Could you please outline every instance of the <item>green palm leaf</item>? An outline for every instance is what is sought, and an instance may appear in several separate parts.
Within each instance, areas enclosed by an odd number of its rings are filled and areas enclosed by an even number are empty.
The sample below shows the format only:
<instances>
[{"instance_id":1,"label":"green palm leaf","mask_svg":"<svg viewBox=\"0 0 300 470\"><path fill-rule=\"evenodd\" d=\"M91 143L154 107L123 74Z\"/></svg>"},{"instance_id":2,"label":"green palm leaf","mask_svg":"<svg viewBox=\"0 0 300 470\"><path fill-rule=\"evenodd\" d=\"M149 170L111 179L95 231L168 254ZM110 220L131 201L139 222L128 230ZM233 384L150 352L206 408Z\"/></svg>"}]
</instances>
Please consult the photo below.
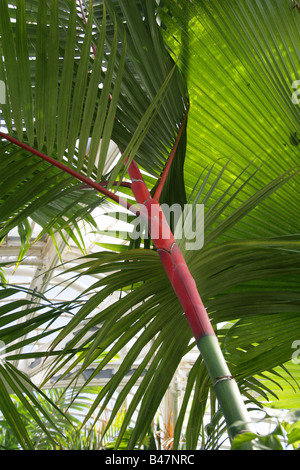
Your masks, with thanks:
<instances>
[{"instance_id":1,"label":"green palm leaf","mask_svg":"<svg viewBox=\"0 0 300 470\"><path fill-rule=\"evenodd\" d=\"M221 220L221 224L208 225L208 235L202 251L185 251L186 259L199 288L213 324L217 329L220 322L238 320L230 330L218 330L227 358L238 381L244 387L244 381L289 359L291 330L295 339L299 333L297 325L299 306L297 286L293 302L286 280L299 275L299 238L258 238L236 241L227 241L228 232L234 232L241 219L280 187L278 183L288 184L291 177L298 177L296 172L274 180L262 191L251 197L222 221L222 216L227 210L227 200L221 200L207 212L213 221L213 208ZM112 349L94 370L94 376L140 331L145 330L131 348L119 370L103 389L91 409L88 419L101 402L100 412L104 409L117 387L148 342L149 352L126 386L120 391L111 420L115 415L120 404L143 373L143 380L136 392L123 424L120 439L139 403L141 408L134 432L131 437L130 446L135 444L138 437L144 436L155 412L182 358L187 353L192 336L177 299L160 264L157 254L151 250L133 250L120 254L100 253L81 265L85 275L114 272L90 287L84 294L99 288L98 293L90 298L53 342L53 349L68 335L85 320L86 324L67 346L75 349L95 325L102 323L101 329L89 336L92 346L81 356L84 360L81 371L91 366L102 350ZM118 302L118 309L113 305L87 319L96 306L114 291L127 288L127 295ZM203 397L208 396L209 380L202 389L196 379L198 373L202 376L203 361L197 361L193 369L193 387L200 387ZM251 183L251 177L246 183L237 179L235 197ZM200 201L206 187L202 186L194 191L195 201ZM58 361L49 373L48 378L58 374L60 367ZM274 337L270 339L270 329L265 326L274 322ZM219 185L230 166L216 178ZM247 336L247 325L253 325L253 335ZM176 432L177 440L181 430L182 414ZM185 392L187 401L192 393L189 386ZM272 291L273 279L276 286L276 297ZM282 327L285 321L286 334L282 335ZM129 284L136 285L133 291L128 290ZM258 329L262 338L255 338ZM191 417L190 426L197 426ZM278 345L278 334L283 338ZM192 438L189 445L194 446L195 442ZM275 330L276 317L279 329ZM183 249L187 240L182 239Z\"/></svg>"},{"instance_id":2,"label":"green palm leaf","mask_svg":"<svg viewBox=\"0 0 300 470\"><path fill-rule=\"evenodd\" d=\"M76 227L76 220L85 220L95 227L95 221L91 214L92 210L100 204L102 200L95 192L85 189L72 178L65 175L57 170L19 150L15 146L5 145L0 150L1 159L0 168L3 175L0 187L1 194L0 203L0 215L1 221L0 236L2 240L14 227L21 227L26 225L30 219L36 222L41 227L38 239L46 233L52 234L57 232L62 235L68 233L79 247L84 250L84 246L82 242L80 232ZM25 248L25 244L21 244L20 249Z\"/></svg>"},{"instance_id":3,"label":"green palm leaf","mask_svg":"<svg viewBox=\"0 0 300 470\"><path fill-rule=\"evenodd\" d=\"M8 5L2 5L3 12L1 25L3 49L7 50L4 55L4 62L9 96L15 103L12 109L16 129L21 141L23 136L22 123L30 137L29 142L33 146L32 121L32 110L35 103L35 135L38 150L42 150L46 139L47 151L60 160L67 154L68 164L82 169L86 151L87 139L91 137L88 175L92 174L101 138L102 143L95 176L98 181L102 176L109 142L115 133L115 129L122 122L123 130L122 140L116 140L123 150L130 142L135 131L140 133L147 123L148 117L144 115L172 68L172 62L166 50L159 51L157 47L153 50L151 34L144 22L139 19L141 13L137 7L133 14L132 8L124 7L123 12L116 13L113 5L108 2L109 19L105 7L94 16L91 2L86 26L77 14L76 3L62 1L52 2L49 10L46 4L38 4L36 15L36 25L28 22L24 14L24 3L16 4L17 22L16 40L10 17L15 15ZM181 94L170 102L170 97L174 95L173 91L182 87L178 72L168 93L169 99L165 100L162 111L152 124L152 130L159 135L158 130L164 128L165 137L161 136L157 141L160 157L160 162L153 151L145 155L140 141L140 157L147 168L155 167L155 174L162 169L175 136L174 127L182 119L184 112L184 102ZM16 41L19 57L27 82L35 92L30 94L30 86L20 96L16 92L21 89L21 81L9 71L16 68L15 54L12 50ZM130 24L134 21L139 24L140 34L148 41L148 53L142 48L133 51L134 29L125 30L124 19ZM35 49L25 47L28 31L32 35L36 26ZM158 54L165 56L167 60L164 64L160 58L163 73L153 66ZM92 42L97 43L96 57L92 58L91 49ZM148 15L154 25L155 12L147 8ZM138 65L146 60L148 63L145 74ZM124 85L131 88L130 101L124 92ZM131 124L130 130L124 127L126 113ZM158 26L152 28L152 33L157 42L158 34ZM136 117L131 113L132 107L139 107L139 112ZM122 36L122 50L120 56L118 36ZM144 91L143 79L149 82L148 90ZM114 28L114 38L110 43L110 30ZM125 37L128 37L130 45L127 50ZM78 145L80 149L78 158L75 151ZM31 61L35 61L35 69L31 68ZM104 84L102 90L99 86L104 78ZM114 176L120 169L122 159ZM24 114L24 123L22 119L22 106ZM122 121L118 117L120 109ZM61 49L64 55L61 61ZM165 115L168 122L163 122ZM65 6L69 7L68 14ZM126 72L124 69L126 58Z\"/></svg>"},{"instance_id":4,"label":"green palm leaf","mask_svg":"<svg viewBox=\"0 0 300 470\"><path fill-rule=\"evenodd\" d=\"M277 367L291 358L291 339L299 337L299 254L298 153L299 108L291 100L293 81L298 78L300 51L296 39L299 34L299 15L292 2L273 1L173 2L121 2L106 0L106 9L99 5L89 10L87 26L76 14L75 6L66 2L53 2L51 10L35 1L25 26L23 2L18 7L18 25L14 27L14 9L2 4L0 22L2 56L0 66L0 75L7 87L9 109L2 107L8 130L12 128L20 137L32 141L31 115L36 103L34 144L41 147L46 140L55 158L63 159L95 180L108 176L109 183L125 175L123 165L128 152L149 175L147 181L153 190L170 152L189 101L191 106L187 125L163 193L163 201L184 203L186 193L189 203L205 205L204 247L195 252L187 248L187 237L181 239L180 244L232 370L247 398L254 401L248 387L264 396L276 394L269 383L282 384ZM103 410L138 357L144 351L140 364L119 394L111 420L130 391L136 388L119 437L120 441L136 408L141 407L129 445L131 449L145 435L160 402L182 358L191 349L191 333L155 251L150 249L117 253L101 253L85 258L79 274L76 269L67 271L69 275L105 275L82 293L91 297L73 316L69 324L58 333L50 351L44 352L52 359L47 378L54 378L64 365L65 375L72 370L71 357L77 352L82 372L92 365L102 351L109 351L94 368L94 376L127 344L132 345L118 371L99 393L86 419ZM187 447L195 448L209 390L203 361L199 358L192 367L175 431L175 446L179 443L185 414L191 399L195 397L187 427ZM18 169L2 163L7 175L2 185L15 212L34 197L44 196L37 209L47 206L47 194L41 192L38 181L31 187L34 174L39 170L45 181L47 170L34 160L25 167L20 206L14 191L12 177L17 177ZM124 152L109 175L104 174L105 152L111 137ZM30 99L29 87L20 97L20 81L14 74L16 53L28 82L29 67L32 84L42 84ZM45 56L49 53L42 31L58 35L61 54L57 57L57 43L48 58L54 73L46 76ZM97 306L117 290L127 293L117 304L98 311ZM45 90L58 98L49 104L49 117L44 116ZM53 206L44 230L50 230L55 211L59 222L63 212ZM7 323L5 339L22 337L22 333ZM36 51L29 42L27 50L19 41L27 35L38 40ZM59 347L80 325L81 330L61 353ZM100 76L104 88L96 88L102 62L106 65ZM90 42L97 45L98 57L92 58ZM91 136L90 155L86 161L85 149ZM17 223L26 224L18 214L9 227ZM173 61L162 42L160 32L172 55ZM3 216L9 218L9 210L2 205ZM157 10L161 21L160 30L156 20ZM38 314L36 322L49 318ZM104 141L98 159L100 138ZM28 332L35 325L25 323ZM8 157L7 147L1 154ZM72 307L81 303L80 296ZM180 71L173 64L178 61Z\"/></svg>"},{"instance_id":5,"label":"green palm leaf","mask_svg":"<svg viewBox=\"0 0 300 470\"><path fill-rule=\"evenodd\" d=\"M229 182L252 161L258 166L265 163L258 175L255 190L259 181L264 182L268 176L274 177L281 174L283 170L298 164L299 148L291 144L290 136L299 129L299 106L294 105L291 98L293 93L292 84L298 77L300 54L299 45L295 39L299 34L299 14L293 7L293 2L249 1L241 3L237 1L213 2L208 5L204 2L164 2L164 6L159 12L166 29L163 37L178 58L187 80L191 104L188 126L189 138L187 145L187 163L185 167L185 184L191 190L198 176L206 166L215 163L215 173L229 158L234 164L231 174L226 175ZM295 186L291 185L285 189L280 210L284 211L290 207L297 211L293 196ZM275 216L274 211L270 211L270 217Z\"/></svg>"},{"instance_id":6,"label":"green palm leaf","mask_svg":"<svg viewBox=\"0 0 300 470\"><path fill-rule=\"evenodd\" d=\"M86 26L74 3L62 0L49 5L35 3L28 15L24 12L25 2L17 2L15 10L11 5L2 5L1 35L0 42L5 53L1 59L0 75L7 86L7 99L2 108L7 127L11 133L10 101L13 120L13 130L17 132L17 137L38 149L47 152L57 159L67 161L69 165L97 181L101 180L107 170L106 160L111 139L115 140L124 153L114 164L114 169L108 177L111 182L125 175L124 164L127 152L132 160L135 156L149 172L156 175L161 172L176 135L174 130L182 118L186 99L182 79L165 49L159 50L157 43L159 34L155 19L155 11L147 8L147 16L152 24L151 32L147 25L136 18L142 35L149 44L155 40L156 48L150 47L146 57L143 49L139 50L139 59L133 46L134 34L123 25L126 18L132 23L132 9L116 10L108 1L108 16L104 6L93 11L91 2ZM30 175L25 173L28 192L23 188L23 197L18 208L19 192L13 193L16 187L7 187L8 182L14 183L7 167L8 161L3 153L2 172L7 174L6 184L3 189L6 210L19 216L2 215L5 222L2 233L6 233L23 220L28 213L34 219L42 222L43 234L47 229L51 235L53 226L45 221L41 212L33 214L39 196L39 208L53 198L53 190L47 197L47 190L51 184L51 180L42 193L34 172ZM146 58L152 64L147 67L147 80L151 87L146 91L143 82L146 78L138 63ZM162 70L158 72L153 66L158 54L165 58L159 58ZM75 222L81 212L75 210L69 219ZM92 42L97 46L95 58L91 53ZM10 191L11 203L5 196ZM12 72L18 66L18 75ZM54 217L58 221L60 216L58 212ZM16 48L18 64L14 58ZM26 87L21 85L25 77ZM76 243L80 245L81 241L76 237ZM84 199L93 199L88 194ZM122 40L122 47L120 51L120 36ZM24 213L24 205L29 206ZM135 14L142 14L136 9ZM133 108L139 112L132 113Z\"/></svg>"}]
</instances>

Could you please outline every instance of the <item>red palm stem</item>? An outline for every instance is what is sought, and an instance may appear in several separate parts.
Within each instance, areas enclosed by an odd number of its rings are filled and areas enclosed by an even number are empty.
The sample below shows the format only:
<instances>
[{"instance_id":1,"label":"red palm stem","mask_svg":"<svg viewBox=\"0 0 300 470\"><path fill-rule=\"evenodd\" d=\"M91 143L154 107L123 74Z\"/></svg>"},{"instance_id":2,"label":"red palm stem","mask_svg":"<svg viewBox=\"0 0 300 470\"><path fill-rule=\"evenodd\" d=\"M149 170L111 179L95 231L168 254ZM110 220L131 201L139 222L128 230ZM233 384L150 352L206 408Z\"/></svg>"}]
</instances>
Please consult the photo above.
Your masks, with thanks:
<instances>
[{"instance_id":1,"label":"red palm stem","mask_svg":"<svg viewBox=\"0 0 300 470\"><path fill-rule=\"evenodd\" d=\"M133 160L128 169L128 172L132 180L132 190L136 200L140 205L140 211L142 216L148 219L148 229L154 244L157 250L166 273L175 292L183 308L187 320L196 340L198 348L203 358L212 381L213 387L227 423L229 433L232 438L239 433L252 430L246 407L240 394L237 384L231 375L220 347L218 340L203 304L195 282L188 268L184 258L178 246L168 225L160 205L158 201L152 199L137 165ZM251 449L251 444L245 444L244 449Z\"/></svg>"},{"instance_id":2,"label":"red palm stem","mask_svg":"<svg viewBox=\"0 0 300 470\"><path fill-rule=\"evenodd\" d=\"M74 177L79 180L83 182L90 187L95 189L110 199L118 203L135 214L135 215L139 215L138 209L134 206L130 204L124 199L118 196L105 188L99 183L97 183L84 176L60 162L46 155L16 139L4 133L0 132L0 137L5 139L46 161L52 165L58 168Z\"/></svg>"},{"instance_id":3,"label":"red palm stem","mask_svg":"<svg viewBox=\"0 0 300 470\"><path fill-rule=\"evenodd\" d=\"M207 313L198 292L196 284L188 268L184 258L175 240L159 203L151 197L150 193L144 181L137 164L133 161L127 169L132 181L131 187L136 200L140 205L140 212L141 216L147 219L150 234L172 286L182 306L193 333L197 341L204 336L209 335L215 335Z\"/></svg>"}]
</instances>

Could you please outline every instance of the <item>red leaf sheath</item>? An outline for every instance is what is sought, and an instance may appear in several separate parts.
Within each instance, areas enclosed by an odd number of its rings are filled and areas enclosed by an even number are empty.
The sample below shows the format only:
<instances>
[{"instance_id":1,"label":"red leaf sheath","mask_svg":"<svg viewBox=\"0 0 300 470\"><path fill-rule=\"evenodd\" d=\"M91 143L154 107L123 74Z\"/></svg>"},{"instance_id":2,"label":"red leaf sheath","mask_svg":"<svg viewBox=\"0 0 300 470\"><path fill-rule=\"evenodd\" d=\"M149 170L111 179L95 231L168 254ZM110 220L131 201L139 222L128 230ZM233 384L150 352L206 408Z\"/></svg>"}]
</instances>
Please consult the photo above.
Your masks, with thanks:
<instances>
[{"instance_id":1,"label":"red leaf sheath","mask_svg":"<svg viewBox=\"0 0 300 470\"><path fill-rule=\"evenodd\" d=\"M128 172L131 178L132 182L131 188L136 199L140 206L140 214L147 222L150 235L157 250L167 275L176 294L184 310L187 319L192 330L193 334L197 341L203 336L215 334L204 306L201 299L195 282L188 268L185 260L175 240L159 203L153 199L144 181L137 164L133 161L128 168Z\"/></svg>"}]
</instances>

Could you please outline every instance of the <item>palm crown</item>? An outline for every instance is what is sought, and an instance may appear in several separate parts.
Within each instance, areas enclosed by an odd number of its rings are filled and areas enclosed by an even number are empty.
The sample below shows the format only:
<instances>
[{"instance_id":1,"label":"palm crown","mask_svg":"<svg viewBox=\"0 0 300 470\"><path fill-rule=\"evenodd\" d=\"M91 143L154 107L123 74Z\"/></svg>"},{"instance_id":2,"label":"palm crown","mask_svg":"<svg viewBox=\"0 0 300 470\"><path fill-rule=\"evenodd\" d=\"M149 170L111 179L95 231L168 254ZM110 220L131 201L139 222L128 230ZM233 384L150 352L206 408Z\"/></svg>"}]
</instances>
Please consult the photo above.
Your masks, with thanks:
<instances>
[{"instance_id":1,"label":"palm crown","mask_svg":"<svg viewBox=\"0 0 300 470\"><path fill-rule=\"evenodd\" d=\"M221 2L125 1L110 0L89 2L58 0L29 3L24 0L0 4L0 80L5 83L6 99L1 108L6 131L1 133L0 161L1 169L1 238L17 226L24 242L20 252L20 261L30 240L29 217L42 226L39 239L45 234L69 236L82 248L79 219L96 226L92 210L104 201L104 187L116 199L120 190L134 203L130 190L124 183L132 161L138 164L152 197L161 189L160 204L204 204L204 246L198 251L188 250L185 236L177 241L196 284L231 371L244 395L252 402L251 389L262 397L273 396L271 384L261 379L272 373L281 387L285 382L278 366L290 371L291 344L300 337L299 312L299 208L298 200L299 106L292 98L300 69L299 14L292 1L225 1ZM183 357L196 344L152 241L139 239L134 243L129 240L129 249L121 252L101 252L85 257L79 266L66 271L76 277L88 274L95 277L95 282L83 293L89 297L44 353L52 362L45 381L74 365L74 353L83 372L106 351L85 386L128 344L139 335L113 378L102 388L86 417L88 421L100 404L100 415L116 390L120 391L108 424L108 428L129 392L137 387L127 411L119 437L119 442L139 405L137 424L131 435L129 448L141 441L148 431L156 411ZM80 295L75 302L51 304L41 292L29 305L34 320L27 321L28 312L19 309L27 304L4 306L1 323L7 354L5 363L1 367L2 411L7 420L14 411L4 385L8 383L16 394L25 389L31 404L38 402L26 379L11 363L24 356L17 351L29 341L15 342L41 325L46 325L44 335L49 334L52 321L81 302ZM174 433L174 446L178 447L189 400L194 397L186 428L187 448L196 448L208 395L214 397L203 360L200 356L191 368ZM32 445L19 417L17 427L11 422L24 448ZM91 315L115 291L127 292L118 302ZM140 365L121 390L120 384L145 347ZM117 160L109 161L109 145L112 140L119 149ZM93 181L95 191L78 181L73 175ZM81 329L63 349L58 348L80 325ZM16 289L3 289L3 298L11 299ZM18 317L25 319L18 328L11 326ZM37 157L48 155L58 167ZM295 395L290 405L299 406ZM62 171L65 167L73 171L72 175ZM161 174L167 177L160 188Z\"/></svg>"}]
</instances>

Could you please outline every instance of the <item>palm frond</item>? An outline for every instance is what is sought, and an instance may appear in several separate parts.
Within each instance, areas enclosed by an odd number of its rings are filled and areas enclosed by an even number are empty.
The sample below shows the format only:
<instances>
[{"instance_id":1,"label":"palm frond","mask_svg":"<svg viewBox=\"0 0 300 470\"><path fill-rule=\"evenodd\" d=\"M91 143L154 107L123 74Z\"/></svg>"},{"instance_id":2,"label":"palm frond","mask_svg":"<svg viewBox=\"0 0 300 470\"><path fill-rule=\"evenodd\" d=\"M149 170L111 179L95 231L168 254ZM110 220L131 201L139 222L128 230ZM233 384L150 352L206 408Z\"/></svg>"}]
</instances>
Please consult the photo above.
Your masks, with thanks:
<instances>
[{"instance_id":1,"label":"palm frond","mask_svg":"<svg viewBox=\"0 0 300 470\"><path fill-rule=\"evenodd\" d=\"M48 153L61 160L67 157L68 164L83 171L98 180L102 177L109 141L113 138L124 152L135 133L141 134L149 119L145 114L151 103L154 113L151 122L151 144L146 144L143 151L142 139L135 150L142 166L156 176L161 171L176 136L176 128L184 114L186 98L179 73L175 73L160 111L156 107L155 98L173 67L172 61L164 47L159 51L157 41L162 44L155 18L154 3L146 9L147 22L142 19L142 13L136 6L134 11L123 4L122 11L116 11L112 2L107 2L108 17L105 6L94 14L91 1L86 25L77 9L76 2L59 1L51 3L50 9L46 4L38 4L37 11L32 9L32 15L36 15L34 22L24 14L25 1L16 4L16 24L10 18L14 18L14 10L8 5L2 5L1 37L4 59L5 80L9 100L13 100L12 112L14 125L20 140L26 141L43 151L45 141ZM143 47L135 49L136 29L124 26L124 21L129 25L139 25L139 33L147 43L147 53ZM32 36L36 28L35 47L26 47L29 31ZM17 75L12 72L17 66L14 51L18 48L18 60L22 66ZM21 81L24 77L21 73L25 75L27 86L26 93L20 93ZM87 169L82 167L87 161L86 154L88 140L90 149ZM122 157L113 176L115 177L124 162ZM95 57L92 56L91 43L97 44ZM102 139L100 157L97 153ZM149 151L155 140L155 150ZM138 109L138 113L133 113L132 109ZM132 93L128 98L128 88ZM79 155L75 152L79 145Z\"/></svg>"},{"instance_id":2,"label":"palm frond","mask_svg":"<svg viewBox=\"0 0 300 470\"><path fill-rule=\"evenodd\" d=\"M299 107L292 102L293 82L298 79L300 49L296 39L299 35L299 16L291 1L248 1L241 3L237 1L209 2L161 2L159 13L164 29L164 38L186 77L191 104L188 125L187 155L185 169L185 181L187 192L191 192L198 177L206 167L214 163L214 177L228 160L232 161L231 172L227 173L226 182L232 182L252 161L260 171L244 193L244 198L256 191L260 184L299 164L299 147L292 144L291 137L299 128ZM273 203L268 205L269 218L281 217L287 221L286 211L290 211L289 218L292 224L297 218L298 208L295 196L297 190L295 182L278 194L276 211L273 210Z\"/></svg>"},{"instance_id":3,"label":"palm frond","mask_svg":"<svg viewBox=\"0 0 300 470\"><path fill-rule=\"evenodd\" d=\"M32 11L24 15L24 1L15 3L16 9L2 2L0 13L0 77L7 89L7 104L2 106L7 129L37 148L45 146L54 158L62 160L97 181L104 177L111 185L125 176L124 163L129 153L149 175L148 180L153 190L168 158L190 101L189 117L163 193L163 201L184 203L187 195L190 205L204 204L204 244L201 250L189 250L187 235L180 240L181 247L234 374L248 399L252 399L248 387L264 397L277 395L270 381L280 386L282 378L276 368L291 357L291 339L299 338L299 257L298 150L299 108L291 100L293 81L298 78L300 51L296 39L299 35L299 16L291 1L270 1L176 2L168 0L130 3L107 0L87 9L85 23L74 2L60 0L50 5L32 0ZM116 444L121 441L135 410L139 407L138 419L130 438L129 449L145 436L159 404L183 356L192 348L191 333L155 250L133 250L127 252L95 254L82 260L80 274L74 269L67 270L68 275L105 275L83 292L90 297L82 306L80 297L47 313L39 312L40 304L30 308L37 313L33 320L17 326L9 323L25 314L14 310L21 305L9 305L3 319L3 335L12 359L16 341L23 336L22 328L29 332L37 325L52 321L61 310L74 309L72 320L60 331L45 354L50 365L46 379L50 380L63 370L64 378L78 363L80 373L93 366L94 370L86 384L114 358L124 346L130 344L130 349L116 373L98 394L86 418L104 410L123 379L127 382L118 395L108 428L128 393L135 390ZM1 213L6 223L1 233L16 225L27 241L26 216L35 216L41 220L43 206L48 209L44 229L63 227L62 212L73 203L69 196L76 197L71 181L33 159L25 163L14 147L1 148L1 166L4 172ZM175 444L178 445L186 411L194 396L187 428L187 446L194 449L209 390L203 362L199 358L192 367L175 431ZM105 169L106 149L111 138L123 152L109 173ZM98 306L115 291L124 292L117 304L98 310ZM14 73L18 64L26 80L26 89L21 94L21 76ZM8 415L13 412L9 400L1 403ZM141 360L134 372L130 368L143 352ZM17 186L13 186L21 168L24 173ZM64 350L59 348L76 332ZM70 210L70 221L79 213ZM91 51L91 43L97 49L95 58ZM46 104L47 92L53 99ZM161 20L161 28L157 22L157 11ZM169 50L162 43L161 32ZM64 202L57 208L61 195ZM47 192L42 192L47 180ZM189 217L196 222L191 211Z\"/></svg>"},{"instance_id":4,"label":"palm frond","mask_svg":"<svg viewBox=\"0 0 300 470\"><path fill-rule=\"evenodd\" d=\"M192 336L177 299L160 264L157 253L152 250L132 250L122 253L101 253L86 258L86 262L80 265L84 274L106 274L105 278L90 286L84 294L100 289L78 312L55 340L52 346L53 350L76 328L85 320L85 326L67 345L72 349L81 348L85 337L94 326L101 323L101 329L88 336L93 345L82 353L82 370L91 366L102 350L111 350L94 370L93 377L130 341L138 336L119 369L100 393L90 411L89 418L100 402L103 411L121 381L148 343L148 350L141 364L121 391L112 414L112 420L121 403L138 380L142 378L126 416L120 438L137 406L141 407L135 430L132 434L130 446L134 444L138 436L144 436L153 416L160 401L182 358L189 349ZM199 288L212 323L217 330L229 363L243 388L244 380L271 369L290 358L290 332L294 331L293 338L298 336L298 314L299 308L298 289L294 280L294 295L289 281L299 277L299 239L295 237L261 238L227 241L223 234L234 231L244 213L255 209L257 205L278 188L278 180L287 185L290 179L283 174L281 179L275 179L270 186L249 199L215 226L208 224L208 232L213 242L205 244L202 250L185 252L187 261ZM209 381L203 389L197 381L203 367L202 361L197 361L192 370L194 379L186 390L182 414L194 388L200 387L203 398L208 395ZM113 305L94 315L89 319L89 315L109 294L121 289L128 293L118 301L118 309ZM245 181L237 179L236 197L252 180ZM58 374L61 365L56 361L49 372L47 380ZM220 215L226 212L227 202L220 200L215 209ZM228 331L218 328L219 323L233 321L233 326ZM176 438L178 442L183 413L178 423ZM270 327L273 321L274 335L270 341ZM220 182L228 169L216 178ZM284 321L286 326L286 334L282 334ZM194 427L192 413L190 426ZM196 187L195 200L199 200ZM193 438L190 443L192 448L195 443ZM276 284L276 295L272 292ZM187 240L183 238L183 248ZM260 336L255 335L259 328ZM282 335L282 342L277 339ZM250 329L247 337L248 324Z\"/></svg>"},{"instance_id":5,"label":"palm frond","mask_svg":"<svg viewBox=\"0 0 300 470\"><path fill-rule=\"evenodd\" d=\"M0 166L3 177L1 181L0 215L1 223L0 236L2 240L15 227L22 231L30 218L40 226L40 232L36 240L40 238L46 233L53 235L57 232L64 236L64 234L72 237L73 241L84 251L84 245L82 241L80 231L77 225L77 220L84 220L95 228L96 226L92 213L93 209L99 205L103 199L95 192L85 188L80 184L58 170L49 166L14 146L5 144L0 146L1 161ZM20 249L23 256L26 251L26 241L21 239Z\"/></svg>"}]
</instances>

